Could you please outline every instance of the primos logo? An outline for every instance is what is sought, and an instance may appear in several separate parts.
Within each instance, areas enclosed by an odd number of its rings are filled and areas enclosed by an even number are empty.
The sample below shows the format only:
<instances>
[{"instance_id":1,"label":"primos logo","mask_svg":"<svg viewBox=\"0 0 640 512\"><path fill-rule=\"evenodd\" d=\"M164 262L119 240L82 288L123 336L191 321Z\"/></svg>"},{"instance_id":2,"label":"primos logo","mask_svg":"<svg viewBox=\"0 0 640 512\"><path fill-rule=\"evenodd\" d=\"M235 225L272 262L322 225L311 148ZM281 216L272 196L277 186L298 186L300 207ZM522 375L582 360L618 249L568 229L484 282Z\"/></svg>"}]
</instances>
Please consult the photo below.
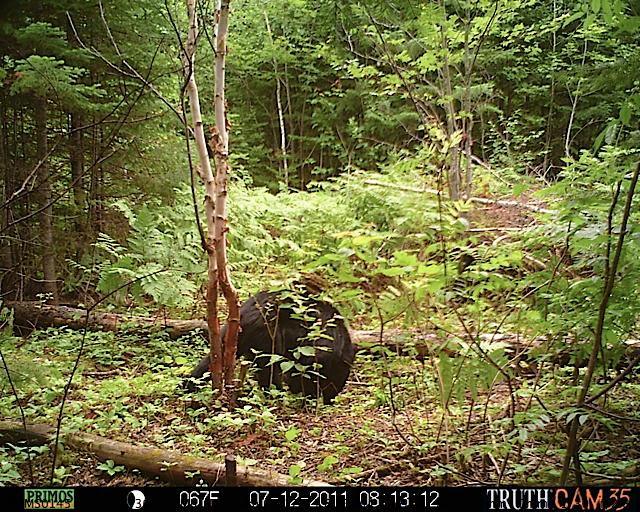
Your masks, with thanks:
<instances>
[{"instance_id":1,"label":"primos logo","mask_svg":"<svg viewBox=\"0 0 640 512\"><path fill-rule=\"evenodd\" d=\"M24 509L74 509L74 490L70 489L24 489Z\"/></svg>"}]
</instances>

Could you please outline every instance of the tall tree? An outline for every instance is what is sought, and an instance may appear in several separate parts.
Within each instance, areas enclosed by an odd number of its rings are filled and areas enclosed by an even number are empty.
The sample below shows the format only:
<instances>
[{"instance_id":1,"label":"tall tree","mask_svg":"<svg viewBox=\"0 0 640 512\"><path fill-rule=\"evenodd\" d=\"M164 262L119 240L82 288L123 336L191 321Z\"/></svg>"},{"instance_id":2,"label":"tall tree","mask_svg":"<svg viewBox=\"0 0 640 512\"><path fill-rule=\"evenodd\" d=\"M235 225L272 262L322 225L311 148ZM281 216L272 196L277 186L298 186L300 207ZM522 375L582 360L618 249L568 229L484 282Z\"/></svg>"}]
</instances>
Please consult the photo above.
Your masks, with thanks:
<instances>
[{"instance_id":1,"label":"tall tree","mask_svg":"<svg viewBox=\"0 0 640 512\"><path fill-rule=\"evenodd\" d=\"M47 96L35 98L35 112L37 147L37 154L39 171L40 205L40 241L42 248L42 262L44 281L44 292L50 296L51 303L58 304L59 300L53 246L53 213L51 180L47 139Z\"/></svg>"},{"instance_id":2,"label":"tall tree","mask_svg":"<svg viewBox=\"0 0 640 512\"><path fill-rule=\"evenodd\" d=\"M33 298L54 280L51 265L43 266L43 253L36 255L31 247L45 247L44 260L54 263L59 283L64 283L67 290L76 289L79 280L91 282L91 276L83 269L93 261L89 249L101 230L120 236L124 236L121 214L111 206L114 198L151 196L171 201L170 184L185 178L184 161L175 148L180 143L175 124L162 119L157 102L127 69L119 69L123 59L135 65L159 89L175 86L175 78L166 72L170 53L165 51L166 23L152 1L143 1L134 5L119 1L106 4L73 0L62 5L52 0L0 5L0 15L4 22L0 27L1 89L3 128L0 132L4 175L3 228L0 237L3 296ZM122 37L121 44L136 51L118 55L106 27L113 27ZM138 20L135 31L125 30L134 18ZM44 167L37 164L45 153ZM147 179L151 172L155 172L156 180ZM33 98L45 98L45 104L39 103ZM53 244L50 250L46 249L50 237ZM80 265L67 265L71 259Z\"/></svg>"},{"instance_id":3,"label":"tall tree","mask_svg":"<svg viewBox=\"0 0 640 512\"><path fill-rule=\"evenodd\" d=\"M198 37L198 23L196 0L186 0L189 28L183 62L183 66L202 178L205 186L205 212L208 233L202 244L208 254L207 319L209 330L212 387L222 392L224 383L229 400L233 398L235 373L235 360L239 327L239 303L238 294L231 281L226 252L226 240L227 224L226 203L230 170L225 90L225 65L227 50L227 37L229 22L229 0L222 0L215 14L217 22L215 33L215 76L214 99L215 125L211 131L210 145L214 155L216 174L214 178L209 159L202 120L198 88L195 79L195 56ZM219 287L224 294L229 308L228 327L224 341L220 336L220 324L217 304Z\"/></svg>"}]
</instances>

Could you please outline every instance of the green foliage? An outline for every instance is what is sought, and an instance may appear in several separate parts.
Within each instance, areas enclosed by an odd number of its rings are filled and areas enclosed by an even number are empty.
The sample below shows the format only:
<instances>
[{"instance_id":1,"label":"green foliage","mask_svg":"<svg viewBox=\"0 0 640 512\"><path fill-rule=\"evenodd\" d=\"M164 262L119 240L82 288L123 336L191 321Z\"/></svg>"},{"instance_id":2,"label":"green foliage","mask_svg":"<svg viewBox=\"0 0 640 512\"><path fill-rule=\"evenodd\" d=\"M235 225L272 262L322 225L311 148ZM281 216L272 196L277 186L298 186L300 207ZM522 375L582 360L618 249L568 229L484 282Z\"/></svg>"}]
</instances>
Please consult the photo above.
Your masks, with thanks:
<instances>
[{"instance_id":1,"label":"green foliage","mask_svg":"<svg viewBox=\"0 0 640 512\"><path fill-rule=\"evenodd\" d=\"M124 201L120 201L115 204L125 215L131 227L126 247L122 246L105 234L100 236L95 246L109 258L98 267L100 278L97 287L98 291L105 293L115 292L117 297L125 297L124 290L129 291L141 306L145 301L145 297L151 297L156 302L173 308L188 309L193 308L198 287L202 282L204 268L199 236L195 226L191 220L192 214L189 210L189 196L187 191L176 191L176 203L170 207L157 206L152 210L149 204L135 211Z\"/></svg>"},{"instance_id":2,"label":"green foliage","mask_svg":"<svg viewBox=\"0 0 640 512\"><path fill-rule=\"evenodd\" d=\"M149 298L160 304L179 309L192 309L198 290L206 278L204 257L194 220L191 192L186 188L175 192L172 206L146 205L136 208L124 201L119 201L113 205L123 212L131 227L126 244L122 245L105 234L100 235L96 245L105 258L96 270L100 278L96 288L103 293L114 292L117 300L123 301L129 292L140 305ZM233 273L243 273L256 268L268 268L277 273L280 268L304 265L336 247L335 232L354 225L354 221L344 200L337 194L284 193L274 196L263 189L249 189L241 184L233 184L230 203L229 262ZM246 281L240 278L237 284L242 287L248 282L250 288L256 287L251 281L257 277L248 273ZM258 286L264 287L264 280Z\"/></svg>"},{"instance_id":3,"label":"green foliage","mask_svg":"<svg viewBox=\"0 0 640 512\"><path fill-rule=\"evenodd\" d=\"M0 463L0 486L5 486L8 484L18 484L21 479L21 474L17 471L16 464L8 460L7 449L8 448L2 447L0 451L3 455L3 459Z\"/></svg>"},{"instance_id":4,"label":"green foliage","mask_svg":"<svg viewBox=\"0 0 640 512\"><path fill-rule=\"evenodd\" d=\"M590 148L598 134L606 132L606 126L618 112L626 90L633 86L633 80L626 70L632 68L638 53L632 50L633 40L613 28L610 14L591 10L588 2L575 1L560 6L546 2L524 2L519 11L520 16L512 18L511 30L503 32L486 54L488 65L503 98L496 106L498 115L511 117L504 120L505 128L490 135L493 144L511 158L521 158L525 155L532 168L540 164L540 156L544 156L555 165L562 166L561 158L570 155L577 156L580 150ZM619 9L625 2L617 2Z\"/></svg>"},{"instance_id":5,"label":"green foliage","mask_svg":"<svg viewBox=\"0 0 640 512\"><path fill-rule=\"evenodd\" d=\"M275 192L287 186L304 189L310 183L356 168L374 169L378 162L386 159L388 148L376 142L383 140L390 145L402 145L404 130L388 115L379 111L365 83L354 82L344 71L345 52L341 44L335 44L336 18L336 4L324 1L310 3L287 0L277 0L258 5L244 0L235 4L235 13L231 20L230 32L236 34L235 50L229 54L229 64L236 72L227 74L228 88L236 92L229 98L232 122L237 123L231 142L235 168L241 167L240 173L251 170L251 182ZM282 85L281 99L288 165L288 183L285 182L279 115L276 98L277 81ZM410 113L403 113L401 118L416 117ZM267 18L271 31L269 35L266 28Z\"/></svg>"},{"instance_id":6,"label":"green foliage","mask_svg":"<svg viewBox=\"0 0 640 512\"><path fill-rule=\"evenodd\" d=\"M18 61L14 71L20 75L20 80L15 82L11 90L13 94L28 91L34 92L37 96L46 98L52 95L56 96L67 104L72 105L76 108L88 109L92 107L92 99L104 96L104 92L97 85L89 87L77 84L78 79L85 73L81 70L64 65L63 61L57 60L53 57L48 57L33 55L22 61Z\"/></svg>"},{"instance_id":7,"label":"green foliage","mask_svg":"<svg viewBox=\"0 0 640 512\"><path fill-rule=\"evenodd\" d=\"M299 266L314 260L329 249L336 247L333 233L353 224L353 219L348 206L338 194L326 193L314 194L301 192L295 193L281 193L275 196L263 189L250 189L238 184L233 186L230 196L230 207L229 258L232 269L239 271L258 265L286 265Z\"/></svg>"},{"instance_id":8,"label":"green foliage","mask_svg":"<svg viewBox=\"0 0 640 512\"><path fill-rule=\"evenodd\" d=\"M230 110L232 181L229 197L229 260L234 281L244 295L272 284L289 284L301 270L316 272L329 281L328 293L355 327L372 326L381 336L361 343L354 372L358 385L348 385L334 410L316 404L310 416L345 414L344 425L305 424L297 419L312 408L303 398L247 385L237 410L228 410L205 389L187 397L176 391L196 356L193 346L200 338L175 341L128 327L119 333L87 333L80 369L71 388L64 426L127 438L146 435L148 444L184 444L199 454L214 457L232 442L252 464L256 443L298 484L310 469L360 484L361 473L376 474L379 459L391 459L411 475L410 484L456 484L467 478L523 485L555 484L569 422L581 426L580 463L590 472L618 476L634 464L620 447L619 425L608 413L636 411L637 384L621 383L607 394L606 413L575 407L585 363L592 353L604 287L621 229L622 207L639 148L638 21L630 2L605 0L545 2L539 0L397 3L272 0L260 4L239 0L232 17L227 89ZM150 85L176 106L182 79L173 60L179 46L162 4L112 2L99 10L83 1L65 3L80 37L106 59L81 51L59 2L43 1L37 14L18 4L2 8L0 90L6 222L3 226L3 291L28 275L41 282L38 232L39 182L33 97L47 98L47 121L57 262L69 261L62 273L66 293L112 293L115 304L162 305L183 313L196 308L205 277L204 258L188 187L182 127L150 92ZM28 421L53 422L83 335L63 329L39 330L25 341L12 338L10 318L3 315L2 348L18 397L11 395L5 370L0 371L0 414L16 418L18 400ZM611 381L612 370L625 364L626 339L638 337L640 233L635 197L604 322L595 389ZM473 196L511 195L546 199L553 211L522 232L470 234L469 228L504 228L504 221L526 221L522 213L496 217L462 201L450 203L421 189L446 189L446 171L470 139L474 156L492 165L486 173L473 161ZM17 485L31 449L3 447L0 484ZM202 98L212 98L211 52L202 33L196 70ZM294 361L272 360L293 373L319 370L299 362L314 351L303 344ZM516 333L517 357L510 344L489 340L484 334ZM444 443L454 456L434 469L433 455ZM60 486L75 476L66 462L54 474ZM626 454L637 445L637 435L625 433ZM122 471L110 461L100 467L111 477ZM304 450L322 440L322 449L307 459ZM211 101L204 99L205 120L212 123ZM285 131L286 158L281 149L281 127ZM203 11L203 30L212 25ZM320 332L310 329L309 345ZM134 79L134 68L148 83Z\"/></svg>"},{"instance_id":9,"label":"green foliage","mask_svg":"<svg viewBox=\"0 0 640 512\"><path fill-rule=\"evenodd\" d=\"M108 460L103 463L97 466L97 469L106 472L109 476L113 476L119 472L123 472L127 469L123 466L119 465L115 465L114 460Z\"/></svg>"},{"instance_id":10,"label":"green foliage","mask_svg":"<svg viewBox=\"0 0 640 512\"><path fill-rule=\"evenodd\" d=\"M13 68L16 78L10 89L12 95L30 91L37 97L46 98L53 97L67 108L80 109L89 111L93 109L94 102L104 96L105 92L99 84L88 85L82 84L82 78L88 74L87 69L64 64L70 62L88 64L89 58L86 52L70 48L62 30L44 22L37 22L15 32L17 42L25 48L27 53L34 53L27 57L15 61Z\"/></svg>"},{"instance_id":11,"label":"green foliage","mask_svg":"<svg viewBox=\"0 0 640 512\"><path fill-rule=\"evenodd\" d=\"M473 401L478 400L478 392L482 390L487 392L500 381L511 377L509 369L500 371L501 368L506 368L508 359L504 346L499 343L483 343L478 339L473 345L460 340L450 341L446 344L448 350L454 350L458 357L454 358L449 357L446 352L440 352L439 357L439 368L442 386L442 394L441 399L443 408L447 408L454 397L460 405L464 403L468 393Z\"/></svg>"},{"instance_id":12,"label":"green foliage","mask_svg":"<svg viewBox=\"0 0 640 512\"><path fill-rule=\"evenodd\" d=\"M18 29L15 33L16 41L26 49L30 53L44 55L55 55L71 59L89 61L89 54L81 50L70 48L64 31L48 22L34 22L22 28Z\"/></svg>"},{"instance_id":13,"label":"green foliage","mask_svg":"<svg viewBox=\"0 0 640 512\"><path fill-rule=\"evenodd\" d=\"M598 158L585 151L576 162L570 162L563 174L564 179L545 193L562 195L565 199L555 218L538 233L543 237L545 245L561 245L567 247L565 258L569 259L576 275L572 276L561 273L555 276L549 271L532 275L527 281L527 286L545 287L544 301L539 303L553 331L559 333L577 330L579 336L588 335L595 329L597 317L594 313L601 301L607 274L618 238L620 220L622 215L621 198L617 193L619 181L622 192L629 188L629 170L638 153L612 148L603 148ZM639 249L639 236L637 232L637 213L632 210L629 226L622 249L618 272L621 277L617 280L610 300L608 313L615 318L615 322L607 323L605 337L608 343L616 339L615 345L635 329L638 304L637 283L640 276L640 268L636 255ZM530 243L539 243L541 238L531 238Z\"/></svg>"},{"instance_id":14,"label":"green foliage","mask_svg":"<svg viewBox=\"0 0 640 512\"><path fill-rule=\"evenodd\" d=\"M291 485L299 485L303 482L302 478L298 476L302 469L300 465L294 464L289 469L289 474L291 478L289 479L288 483Z\"/></svg>"}]
</instances>

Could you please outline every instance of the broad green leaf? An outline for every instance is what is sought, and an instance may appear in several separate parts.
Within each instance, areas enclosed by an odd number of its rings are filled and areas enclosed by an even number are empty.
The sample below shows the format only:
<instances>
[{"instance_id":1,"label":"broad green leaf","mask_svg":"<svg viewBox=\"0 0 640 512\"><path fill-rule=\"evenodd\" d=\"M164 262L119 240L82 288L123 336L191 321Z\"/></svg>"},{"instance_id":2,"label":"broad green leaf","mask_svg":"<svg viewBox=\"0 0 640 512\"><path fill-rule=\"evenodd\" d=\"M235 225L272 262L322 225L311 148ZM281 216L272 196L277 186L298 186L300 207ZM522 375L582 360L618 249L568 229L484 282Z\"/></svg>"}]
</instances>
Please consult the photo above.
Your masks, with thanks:
<instances>
[{"instance_id":1,"label":"broad green leaf","mask_svg":"<svg viewBox=\"0 0 640 512\"><path fill-rule=\"evenodd\" d=\"M629 126L631 118L632 112L631 106L627 103L625 103L622 107L619 114L620 120L625 126Z\"/></svg>"}]
</instances>

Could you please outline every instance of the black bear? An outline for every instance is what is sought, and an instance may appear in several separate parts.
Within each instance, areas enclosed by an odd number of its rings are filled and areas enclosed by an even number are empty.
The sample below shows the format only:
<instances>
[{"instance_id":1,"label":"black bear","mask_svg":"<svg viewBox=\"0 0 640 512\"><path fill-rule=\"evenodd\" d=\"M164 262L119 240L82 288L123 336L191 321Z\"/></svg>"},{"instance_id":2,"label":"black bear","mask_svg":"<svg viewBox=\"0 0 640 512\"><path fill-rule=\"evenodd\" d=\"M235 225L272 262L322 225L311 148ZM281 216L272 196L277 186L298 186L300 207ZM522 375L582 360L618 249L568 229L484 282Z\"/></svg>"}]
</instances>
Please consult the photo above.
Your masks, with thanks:
<instances>
[{"instance_id":1,"label":"black bear","mask_svg":"<svg viewBox=\"0 0 640 512\"><path fill-rule=\"evenodd\" d=\"M261 292L244 302L240 310L240 330L238 338L238 355L254 361L259 368L257 375L259 384L266 389L273 383L278 389L282 387L283 378L292 392L316 397L321 395L325 403L329 403L342 389L348 377L354 358L354 349L343 319L335 308L326 302L311 298L307 294L291 291ZM271 354L276 354L297 365L284 374L279 363L269 364ZM191 378L200 378L210 368L208 354L191 373ZM227 324L222 328L221 337L225 336L227 328ZM194 388L192 380L189 384L190 391ZM316 347L311 351L303 347Z\"/></svg>"}]
</instances>

